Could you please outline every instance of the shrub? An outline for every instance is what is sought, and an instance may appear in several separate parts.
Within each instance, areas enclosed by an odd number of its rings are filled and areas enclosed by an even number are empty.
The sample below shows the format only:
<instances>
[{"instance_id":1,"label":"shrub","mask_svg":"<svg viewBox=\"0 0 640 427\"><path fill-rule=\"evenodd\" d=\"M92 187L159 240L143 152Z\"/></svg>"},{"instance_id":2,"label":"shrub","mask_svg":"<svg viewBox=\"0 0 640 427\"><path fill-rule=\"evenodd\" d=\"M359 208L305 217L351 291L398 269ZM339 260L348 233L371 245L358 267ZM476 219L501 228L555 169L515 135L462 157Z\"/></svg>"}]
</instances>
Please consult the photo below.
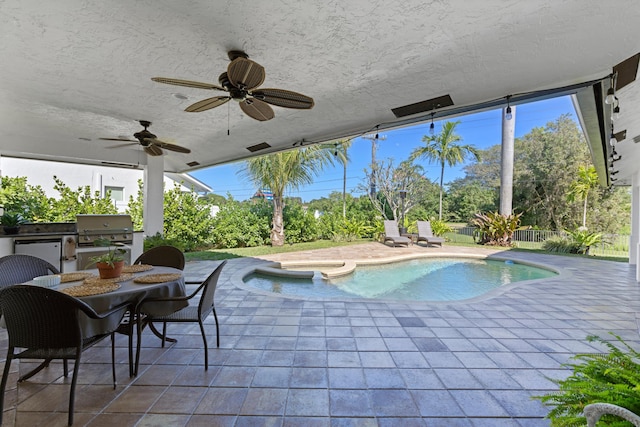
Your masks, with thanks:
<instances>
[{"instance_id":1,"label":"shrub","mask_svg":"<svg viewBox=\"0 0 640 427\"><path fill-rule=\"evenodd\" d=\"M369 235L373 233L373 227L366 224L364 220L350 219L343 219L338 225L337 229L332 236L332 240L337 241L352 241L357 240L366 235Z\"/></svg>"},{"instance_id":2,"label":"shrub","mask_svg":"<svg viewBox=\"0 0 640 427\"><path fill-rule=\"evenodd\" d=\"M622 349L596 336L586 337L589 342L597 341L605 345L609 350L609 354L580 354L572 357L580 363L569 363L562 365L574 368L572 375L562 380L552 379L559 387L559 391L540 396L533 396L545 404L553 407L547 416L551 421L551 425L557 427L574 427L586 425L586 420L582 413L585 406L592 403L608 403L618 405L636 413L640 413L640 354L622 340L619 336L612 334L622 346ZM611 415L604 415L598 425L619 426L630 426L631 424Z\"/></svg>"},{"instance_id":3,"label":"shrub","mask_svg":"<svg viewBox=\"0 0 640 427\"><path fill-rule=\"evenodd\" d=\"M177 239L167 238L159 233L155 233L157 234L153 236L149 236L144 239L144 252L154 247L166 245L173 246L183 251L185 250L183 243Z\"/></svg>"},{"instance_id":4,"label":"shrub","mask_svg":"<svg viewBox=\"0 0 640 427\"><path fill-rule=\"evenodd\" d=\"M432 231L435 236L442 236L446 233L454 231L453 230L447 223L441 220L435 218L431 218L430 221Z\"/></svg>"},{"instance_id":5,"label":"shrub","mask_svg":"<svg viewBox=\"0 0 640 427\"><path fill-rule=\"evenodd\" d=\"M579 247L574 241L564 236L554 236L547 239L543 242L542 249L549 252L564 253L578 253Z\"/></svg>"},{"instance_id":6,"label":"shrub","mask_svg":"<svg viewBox=\"0 0 640 427\"><path fill-rule=\"evenodd\" d=\"M589 254L590 247L599 243L602 241L602 233L591 233L586 229L582 228L578 228L575 232L569 232L570 236L578 247L578 253Z\"/></svg>"},{"instance_id":7,"label":"shrub","mask_svg":"<svg viewBox=\"0 0 640 427\"><path fill-rule=\"evenodd\" d=\"M262 216L261 213L267 214L268 210L262 208L259 204L252 206L250 202L245 202L241 203L233 200L230 200L222 206L213 221L214 225L211 235L211 239L215 247L222 248L252 247L266 244L270 241L269 237L271 216Z\"/></svg>"},{"instance_id":8,"label":"shrub","mask_svg":"<svg viewBox=\"0 0 640 427\"><path fill-rule=\"evenodd\" d=\"M317 239L318 233L317 221L313 215L313 214L303 209L301 203L289 202L285 204L283 211L283 218L285 233L285 238L286 242L291 244L296 243L313 241Z\"/></svg>"},{"instance_id":9,"label":"shrub","mask_svg":"<svg viewBox=\"0 0 640 427\"><path fill-rule=\"evenodd\" d=\"M479 229L474 234L474 238L479 244L503 246L511 246L514 232L519 227L521 214L511 215L503 215L496 212L489 212L485 214L481 213L476 213L474 218L471 220L471 224Z\"/></svg>"},{"instance_id":10,"label":"shrub","mask_svg":"<svg viewBox=\"0 0 640 427\"><path fill-rule=\"evenodd\" d=\"M551 252L564 253L585 254L589 254L590 247L603 241L601 233L590 233L585 229L580 228L573 232L568 232L566 237L555 236L545 240L542 246L543 250Z\"/></svg>"}]
</instances>

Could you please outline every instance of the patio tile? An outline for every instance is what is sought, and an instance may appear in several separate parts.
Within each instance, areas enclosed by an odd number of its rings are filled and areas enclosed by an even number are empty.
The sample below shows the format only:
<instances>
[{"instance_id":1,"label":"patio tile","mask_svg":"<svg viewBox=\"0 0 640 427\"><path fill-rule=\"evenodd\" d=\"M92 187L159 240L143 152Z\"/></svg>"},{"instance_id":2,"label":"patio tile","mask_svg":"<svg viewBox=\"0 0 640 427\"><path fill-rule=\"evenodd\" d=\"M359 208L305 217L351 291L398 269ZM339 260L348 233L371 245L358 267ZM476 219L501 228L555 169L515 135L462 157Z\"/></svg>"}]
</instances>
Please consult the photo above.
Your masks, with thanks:
<instances>
[{"instance_id":1,"label":"patio tile","mask_svg":"<svg viewBox=\"0 0 640 427\"><path fill-rule=\"evenodd\" d=\"M419 411L412 398L411 394L405 390L370 390L371 402L375 415L379 417L387 417L391 416L402 417L414 417L419 415Z\"/></svg>"},{"instance_id":2,"label":"patio tile","mask_svg":"<svg viewBox=\"0 0 640 427\"><path fill-rule=\"evenodd\" d=\"M326 368L293 368L291 373L290 388L328 388L328 377Z\"/></svg>"},{"instance_id":3,"label":"patio tile","mask_svg":"<svg viewBox=\"0 0 640 427\"><path fill-rule=\"evenodd\" d=\"M359 368L329 368L328 371L330 388L335 389L349 389L347 388L356 389L365 389L367 385L364 375L364 370Z\"/></svg>"},{"instance_id":4,"label":"patio tile","mask_svg":"<svg viewBox=\"0 0 640 427\"><path fill-rule=\"evenodd\" d=\"M434 371L446 389L480 389L482 386L469 370L465 369L434 369Z\"/></svg>"},{"instance_id":5,"label":"patio tile","mask_svg":"<svg viewBox=\"0 0 640 427\"><path fill-rule=\"evenodd\" d=\"M285 414L293 416L307 416L320 417L329 415L329 394L327 389L290 389L287 401Z\"/></svg>"},{"instance_id":6,"label":"patio tile","mask_svg":"<svg viewBox=\"0 0 640 427\"><path fill-rule=\"evenodd\" d=\"M368 392L366 390L358 389L341 390L339 389L329 389L330 401L330 414L332 417L337 416L364 417L373 416L373 412Z\"/></svg>"},{"instance_id":7,"label":"patio tile","mask_svg":"<svg viewBox=\"0 0 640 427\"><path fill-rule=\"evenodd\" d=\"M457 417L465 415L461 408L451 394L446 390L412 390L411 394L419 409L420 415L424 417ZM441 419L441 425L449 425L443 423Z\"/></svg>"},{"instance_id":8,"label":"patio tile","mask_svg":"<svg viewBox=\"0 0 640 427\"><path fill-rule=\"evenodd\" d=\"M396 366L400 368L427 368L429 367L428 363L421 353L417 352L391 352L390 354Z\"/></svg>"},{"instance_id":9,"label":"patio tile","mask_svg":"<svg viewBox=\"0 0 640 427\"><path fill-rule=\"evenodd\" d=\"M447 346L439 339L433 338L414 338L413 341L418 349L423 352L442 352L448 350Z\"/></svg>"},{"instance_id":10,"label":"patio tile","mask_svg":"<svg viewBox=\"0 0 640 427\"><path fill-rule=\"evenodd\" d=\"M257 367L251 386L254 387L271 387L288 388L291 375L291 368L279 367Z\"/></svg>"},{"instance_id":11,"label":"patio tile","mask_svg":"<svg viewBox=\"0 0 640 427\"><path fill-rule=\"evenodd\" d=\"M239 414L242 415L257 415L280 416L284 414L287 398L288 390L285 388L253 388L248 390L247 394Z\"/></svg>"},{"instance_id":12,"label":"patio tile","mask_svg":"<svg viewBox=\"0 0 640 427\"><path fill-rule=\"evenodd\" d=\"M370 389L402 389L407 388L398 369L363 369L367 386Z\"/></svg>"},{"instance_id":13,"label":"patio tile","mask_svg":"<svg viewBox=\"0 0 640 427\"><path fill-rule=\"evenodd\" d=\"M211 386L216 387L248 387L253 380L257 367L228 366L224 366L219 369L218 375L211 381Z\"/></svg>"},{"instance_id":14,"label":"patio tile","mask_svg":"<svg viewBox=\"0 0 640 427\"><path fill-rule=\"evenodd\" d=\"M237 416L207 415L192 415L185 427L234 427L236 420Z\"/></svg>"},{"instance_id":15,"label":"patio tile","mask_svg":"<svg viewBox=\"0 0 640 427\"><path fill-rule=\"evenodd\" d=\"M238 415L249 389L244 388L209 388L195 410L195 414L233 415Z\"/></svg>"},{"instance_id":16,"label":"patio tile","mask_svg":"<svg viewBox=\"0 0 640 427\"><path fill-rule=\"evenodd\" d=\"M444 386L434 371L429 369L400 369L400 373L402 376L409 389L444 389Z\"/></svg>"},{"instance_id":17,"label":"patio tile","mask_svg":"<svg viewBox=\"0 0 640 427\"><path fill-rule=\"evenodd\" d=\"M510 415L489 392L482 390L450 390L450 393L467 416L480 417L506 417Z\"/></svg>"},{"instance_id":18,"label":"patio tile","mask_svg":"<svg viewBox=\"0 0 640 427\"><path fill-rule=\"evenodd\" d=\"M207 390L207 387L169 387L151 407L151 412L155 412L161 414L189 414L193 413L196 407Z\"/></svg>"}]
</instances>

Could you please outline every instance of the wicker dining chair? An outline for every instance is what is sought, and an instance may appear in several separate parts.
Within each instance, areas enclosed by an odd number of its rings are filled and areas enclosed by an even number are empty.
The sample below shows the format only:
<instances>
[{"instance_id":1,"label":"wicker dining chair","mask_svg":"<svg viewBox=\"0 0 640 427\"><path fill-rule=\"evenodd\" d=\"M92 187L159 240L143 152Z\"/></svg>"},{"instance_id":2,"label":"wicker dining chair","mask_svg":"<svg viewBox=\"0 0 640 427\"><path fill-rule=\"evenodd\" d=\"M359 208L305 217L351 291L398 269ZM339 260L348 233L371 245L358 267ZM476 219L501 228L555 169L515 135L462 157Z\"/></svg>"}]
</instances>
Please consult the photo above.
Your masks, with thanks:
<instances>
[{"instance_id":1,"label":"wicker dining chair","mask_svg":"<svg viewBox=\"0 0 640 427\"><path fill-rule=\"evenodd\" d=\"M7 286L26 282L31 280L35 277L52 274L60 274L59 270L47 261L34 256L22 254L6 255L0 259L0 289Z\"/></svg>"},{"instance_id":2,"label":"wicker dining chair","mask_svg":"<svg viewBox=\"0 0 640 427\"><path fill-rule=\"evenodd\" d=\"M164 347L166 339L166 335L167 323L198 323L199 325L204 344L205 362L205 370L208 370L208 346L203 322L212 312L214 317L216 326L216 343L218 348L220 346L219 329L219 325L214 303L214 296L221 271L227 262L225 259L193 293L185 297L165 298L146 298L141 301L136 311L136 318L145 320L137 322L138 327L135 371L136 375L138 371L141 343L141 335L144 324L152 324L152 322L163 322L162 339L162 347ZM166 315L158 316L144 312L145 305L150 303L157 304L184 301L190 302L201 291L201 296L198 305L190 305L170 314Z\"/></svg>"},{"instance_id":3,"label":"wicker dining chair","mask_svg":"<svg viewBox=\"0 0 640 427\"><path fill-rule=\"evenodd\" d=\"M0 389L0 424L4 407L4 395L10 370L12 359L33 359L46 361L20 378L19 382L30 378L48 365L48 361L55 359L63 360L64 377L68 377L68 360L75 360L70 391L68 417L68 424L73 425L75 388L82 352L106 338L111 337L112 374L114 390L116 386L114 331L86 338L83 334L80 320L81 313L92 319L104 319L113 315L123 315L128 303L117 306L106 312L99 314L83 301L52 289L30 285L14 285L0 291L0 305L5 319L8 336L8 349Z\"/></svg>"},{"instance_id":4,"label":"wicker dining chair","mask_svg":"<svg viewBox=\"0 0 640 427\"><path fill-rule=\"evenodd\" d=\"M156 266L164 266L176 268L184 271L185 263L185 258L183 253L178 248L167 245L161 245L147 250L136 259L133 264L146 264Z\"/></svg>"}]
</instances>

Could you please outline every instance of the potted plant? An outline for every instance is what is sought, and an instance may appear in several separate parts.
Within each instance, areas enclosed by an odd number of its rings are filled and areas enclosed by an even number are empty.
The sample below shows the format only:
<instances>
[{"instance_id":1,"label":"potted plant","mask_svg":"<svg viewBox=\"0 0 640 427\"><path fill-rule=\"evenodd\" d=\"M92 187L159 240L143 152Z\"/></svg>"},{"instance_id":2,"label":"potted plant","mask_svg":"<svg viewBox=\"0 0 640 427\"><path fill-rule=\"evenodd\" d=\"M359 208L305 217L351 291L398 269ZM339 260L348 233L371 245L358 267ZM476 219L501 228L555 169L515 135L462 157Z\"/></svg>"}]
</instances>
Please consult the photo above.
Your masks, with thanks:
<instances>
[{"instance_id":1,"label":"potted plant","mask_svg":"<svg viewBox=\"0 0 640 427\"><path fill-rule=\"evenodd\" d=\"M3 227L5 234L17 234L19 230L21 224L25 223L25 221L19 213L5 212L0 218L0 223Z\"/></svg>"},{"instance_id":2,"label":"potted plant","mask_svg":"<svg viewBox=\"0 0 640 427\"><path fill-rule=\"evenodd\" d=\"M99 275L101 279L116 278L120 276L124 263L124 254L126 253L125 249L115 247L109 249L106 253L94 256L90 258L91 263L96 263L96 266L99 271Z\"/></svg>"}]
</instances>

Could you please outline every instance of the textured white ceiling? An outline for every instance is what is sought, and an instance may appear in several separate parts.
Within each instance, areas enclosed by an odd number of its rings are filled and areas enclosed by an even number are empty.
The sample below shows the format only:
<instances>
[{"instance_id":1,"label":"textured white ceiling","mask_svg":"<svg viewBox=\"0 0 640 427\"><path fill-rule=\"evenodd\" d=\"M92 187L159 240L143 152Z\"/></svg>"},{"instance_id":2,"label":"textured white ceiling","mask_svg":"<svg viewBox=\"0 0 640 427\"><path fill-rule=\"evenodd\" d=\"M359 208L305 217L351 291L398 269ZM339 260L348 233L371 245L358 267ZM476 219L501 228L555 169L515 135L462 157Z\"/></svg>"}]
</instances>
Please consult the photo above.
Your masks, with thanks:
<instances>
[{"instance_id":1,"label":"textured white ceiling","mask_svg":"<svg viewBox=\"0 0 640 427\"><path fill-rule=\"evenodd\" d=\"M164 159L166 171L183 172L191 170L187 163L196 160L203 167L244 158L252 154L245 148L265 141L280 151L302 140L317 142L364 133L378 125L393 126L396 119L390 109L450 93L456 106L472 105L515 94L579 83L610 74L612 66L640 51L640 3L620 0L539 0L535 1L493 0L474 1L414 0L393 1L371 0L328 1L307 0L189 0L55 0L0 0L0 154L89 162L145 164L146 156L138 145L110 150L114 143L97 138L128 136L141 129L137 119L152 120L151 131L160 137L192 149L192 154L169 153ZM186 105L220 93L151 82L150 77L160 76L216 83L219 75L228 66L227 50L240 49L266 68L265 86L301 92L315 99L313 110L293 110L274 107L276 118L262 123L245 116L235 102L201 113L184 113ZM174 94L187 95L188 100L177 99Z\"/></svg>"}]
</instances>

